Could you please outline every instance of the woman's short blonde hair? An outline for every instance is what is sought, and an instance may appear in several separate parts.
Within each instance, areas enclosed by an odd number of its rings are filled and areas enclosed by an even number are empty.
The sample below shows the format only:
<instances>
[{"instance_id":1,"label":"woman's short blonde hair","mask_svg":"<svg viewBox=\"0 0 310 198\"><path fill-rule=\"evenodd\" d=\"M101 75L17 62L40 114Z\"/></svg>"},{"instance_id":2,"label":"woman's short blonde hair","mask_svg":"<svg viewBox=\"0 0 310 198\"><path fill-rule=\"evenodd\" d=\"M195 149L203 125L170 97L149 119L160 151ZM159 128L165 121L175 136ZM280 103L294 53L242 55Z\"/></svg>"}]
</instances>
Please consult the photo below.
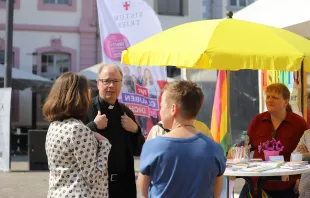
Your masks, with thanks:
<instances>
[{"instance_id":1,"label":"woman's short blonde hair","mask_svg":"<svg viewBox=\"0 0 310 198\"><path fill-rule=\"evenodd\" d=\"M165 86L164 90L167 94L167 97L170 102L168 103L172 104L174 103L178 105L180 109L180 113L181 117L187 119L191 119L196 118L202 105L204 101L204 95L202 90L196 83L188 81L181 80L179 81L174 81L169 83Z\"/></svg>"},{"instance_id":2,"label":"woman's short blonde hair","mask_svg":"<svg viewBox=\"0 0 310 198\"><path fill-rule=\"evenodd\" d=\"M52 87L50 92L43 107L43 113L46 120L51 122L54 121L61 121L70 118L82 119L87 113L89 107L91 103L90 92L90 88L88 79L83 75L71 72L66 72L57 79Z\"/></svg>"}]
</instances>

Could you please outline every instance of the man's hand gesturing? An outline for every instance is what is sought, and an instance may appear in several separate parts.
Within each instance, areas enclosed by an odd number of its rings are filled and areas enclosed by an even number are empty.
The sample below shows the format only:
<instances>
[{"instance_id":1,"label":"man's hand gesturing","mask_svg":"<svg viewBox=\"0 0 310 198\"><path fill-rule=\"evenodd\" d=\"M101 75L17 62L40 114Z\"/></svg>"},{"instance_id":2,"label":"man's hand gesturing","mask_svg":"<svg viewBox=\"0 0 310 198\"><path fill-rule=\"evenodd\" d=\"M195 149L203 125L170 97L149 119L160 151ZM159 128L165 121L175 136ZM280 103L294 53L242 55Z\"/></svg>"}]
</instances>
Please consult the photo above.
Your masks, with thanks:
<instances>
[{"instance_id":1,"label":"man's hand gesturing","mask_svg":"<svg viewBox=\"0 0 310 198\"><path fill-rule=\"evenodd\" d=\"M98 116L96 116L94 121L96 124L97 129L105 129L107 127L108 121L108 120L105 114L101 115L101 113L99 110L97 115Z\"/></svg>"},{"instance_id":2,"label":"man's hand gesturing","mask_svg":"<svg viewBox=\"0 0 310 198\"><path fill-rule=\"evenodd\" d=\"M126 115L126 113L123 113L125 114L121 116L121 124L123 128L127 131L134 133L137 132L138 128L138 126L131 118Z\"/></svg>"}]
</instances>

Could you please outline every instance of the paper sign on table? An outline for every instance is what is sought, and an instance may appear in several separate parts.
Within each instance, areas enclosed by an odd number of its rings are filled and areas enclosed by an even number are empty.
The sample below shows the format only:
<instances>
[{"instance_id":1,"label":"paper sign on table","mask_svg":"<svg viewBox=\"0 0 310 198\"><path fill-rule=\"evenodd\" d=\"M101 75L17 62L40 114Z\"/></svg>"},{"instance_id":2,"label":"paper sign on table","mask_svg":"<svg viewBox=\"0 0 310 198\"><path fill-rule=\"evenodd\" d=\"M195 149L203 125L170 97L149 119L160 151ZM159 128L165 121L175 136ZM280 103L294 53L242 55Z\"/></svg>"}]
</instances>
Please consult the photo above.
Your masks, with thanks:
<instances>
[{"instance_id":1,"label":"paper sign on table","mask_svg":"<svg viewBox=\"0 0 310 198\"><path fill-rule=\"evenodd\" d=\"M284 162L284 157L281 155L277 156L269 156L269 160L273 162L279 162L277 161Z\"/></svg>"}]
</instances>

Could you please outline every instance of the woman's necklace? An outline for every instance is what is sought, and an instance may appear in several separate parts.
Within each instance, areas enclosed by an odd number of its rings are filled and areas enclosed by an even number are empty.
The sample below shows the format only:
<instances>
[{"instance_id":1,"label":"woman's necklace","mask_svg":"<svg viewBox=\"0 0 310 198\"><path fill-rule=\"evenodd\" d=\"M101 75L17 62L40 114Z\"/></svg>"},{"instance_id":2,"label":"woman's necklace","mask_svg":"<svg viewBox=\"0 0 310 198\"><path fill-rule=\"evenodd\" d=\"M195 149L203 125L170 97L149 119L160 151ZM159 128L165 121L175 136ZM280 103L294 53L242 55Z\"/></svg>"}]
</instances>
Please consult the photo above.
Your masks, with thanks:
<instances>
[{"instance_id":1,"label":"woman's necklace","mask_svg":"<svg viewBox=\"0 0 310 198\"><path fill-rule=\"evenodd\" d=\"M181 125L175 128L174 129L182 127L191 127L195 129L195 126L193 125Z\"/></svg>"}]
</instances>

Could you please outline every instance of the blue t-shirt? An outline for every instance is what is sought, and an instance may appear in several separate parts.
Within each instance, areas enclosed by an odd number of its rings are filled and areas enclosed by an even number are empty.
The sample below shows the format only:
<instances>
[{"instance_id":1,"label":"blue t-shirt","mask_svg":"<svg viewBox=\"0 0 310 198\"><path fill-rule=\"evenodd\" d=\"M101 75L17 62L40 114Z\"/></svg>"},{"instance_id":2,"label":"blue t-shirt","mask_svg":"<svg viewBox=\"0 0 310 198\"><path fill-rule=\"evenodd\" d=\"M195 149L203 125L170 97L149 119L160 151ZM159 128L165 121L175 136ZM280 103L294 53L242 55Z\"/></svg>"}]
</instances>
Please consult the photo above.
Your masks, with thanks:
<instances>
[{"instance_id":1,"label":"blue t-shirt","mask_svg":"<svg viewBox=\"0 0 310 198\"><path fill-rule=\"evenodd\" d=\"M140 172L144 175L150 176L151 180L149 191L149 197L152 198L205 198L214 197L213 187L216 177L223 175L226 167L226 159L223 150L221 146L203 134L200 133L196 135L188 138L158 137L148 141L144 144L140 161Z\"/></svg>"}]
</instances>

